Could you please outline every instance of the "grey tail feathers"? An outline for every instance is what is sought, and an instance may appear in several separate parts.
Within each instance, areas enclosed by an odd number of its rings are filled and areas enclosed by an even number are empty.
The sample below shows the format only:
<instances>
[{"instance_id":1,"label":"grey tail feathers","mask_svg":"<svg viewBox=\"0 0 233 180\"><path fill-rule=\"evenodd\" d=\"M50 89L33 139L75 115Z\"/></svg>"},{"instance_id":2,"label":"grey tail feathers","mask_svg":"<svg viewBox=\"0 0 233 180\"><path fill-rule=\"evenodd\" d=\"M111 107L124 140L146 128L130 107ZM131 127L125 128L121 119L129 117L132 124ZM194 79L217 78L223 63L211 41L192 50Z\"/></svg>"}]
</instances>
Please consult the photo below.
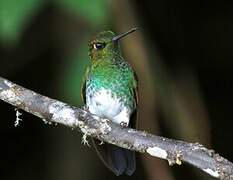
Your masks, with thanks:
<instances>
[{"instance_id":1,"label":"grey tail feathers","mask_svg":"<svg viewBox=\"0 0 233 180\"><path fill-rule=\"evenodd\" d=\"M118 176L123 174L132 175L136 168L135 152L125 149L121 148L111 144L107 144L99 145L98 141L97 140L93 140L93 143L98 155L107 168L109 168L114 174Z\"/></svg>"}]
</instances>

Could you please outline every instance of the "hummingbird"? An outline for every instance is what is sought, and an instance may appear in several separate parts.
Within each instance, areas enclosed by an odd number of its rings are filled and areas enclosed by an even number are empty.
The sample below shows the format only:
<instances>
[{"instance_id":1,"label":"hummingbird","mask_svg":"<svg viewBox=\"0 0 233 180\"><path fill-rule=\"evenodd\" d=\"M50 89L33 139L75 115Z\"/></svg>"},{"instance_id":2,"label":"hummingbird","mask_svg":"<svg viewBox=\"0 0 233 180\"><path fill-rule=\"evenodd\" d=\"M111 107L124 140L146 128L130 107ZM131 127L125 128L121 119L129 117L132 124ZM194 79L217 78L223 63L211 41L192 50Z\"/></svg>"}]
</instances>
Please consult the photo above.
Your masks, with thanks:
<instances>
[{"instance_id":1,"label":"hummingbird","mask_svg":"<svg viewBox=\"0 0 233 180\"><path fill-rule=\"evenodd\" d=\"M82 96L85 106L89 112L98 116L109 119L115 123L119 124L123 127L127 127L136 128L138 96L138 81L134 70L130 65L122 56L119 45L119 40L137 30L139 28L133 28L126 32L118 35L111 31L104 31L97 34L89 43L89 57L91 62L89 66L87 67L82 86ZM107 143L100 145L99 141L92 139L94 147L98 155L106 167L113 171L118 176L123 174L132 175L136 168L135 152Z\"/></svg>"}]
</instances>

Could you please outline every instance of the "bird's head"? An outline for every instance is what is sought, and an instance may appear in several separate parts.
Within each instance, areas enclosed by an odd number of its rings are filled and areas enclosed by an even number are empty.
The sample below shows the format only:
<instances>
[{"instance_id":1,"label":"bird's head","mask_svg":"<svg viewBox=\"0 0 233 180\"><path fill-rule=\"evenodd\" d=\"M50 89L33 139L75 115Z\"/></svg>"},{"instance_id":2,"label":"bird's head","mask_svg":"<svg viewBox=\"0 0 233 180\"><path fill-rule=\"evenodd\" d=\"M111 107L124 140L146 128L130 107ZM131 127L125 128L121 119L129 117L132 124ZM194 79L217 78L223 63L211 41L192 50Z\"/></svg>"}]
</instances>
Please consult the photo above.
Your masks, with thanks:
<instances>
[{"instance_id":1,"label":"bird's head","mask_svg":"<svg viewBox=\"0 0 233 180\"><path fill-rule=\"evenodd\" d=\"M137 30L139 28L132 28L132 29L126 32L119 35L115 35L114 32L110 31L104 31L99 33L90 41L89 46L89 55L91 59L92 60L96 60L101 59L107 55L111 54L112 53L118 53L119 51L119 47L118 40L123 37Z\"/></svg>"}]
</instances>

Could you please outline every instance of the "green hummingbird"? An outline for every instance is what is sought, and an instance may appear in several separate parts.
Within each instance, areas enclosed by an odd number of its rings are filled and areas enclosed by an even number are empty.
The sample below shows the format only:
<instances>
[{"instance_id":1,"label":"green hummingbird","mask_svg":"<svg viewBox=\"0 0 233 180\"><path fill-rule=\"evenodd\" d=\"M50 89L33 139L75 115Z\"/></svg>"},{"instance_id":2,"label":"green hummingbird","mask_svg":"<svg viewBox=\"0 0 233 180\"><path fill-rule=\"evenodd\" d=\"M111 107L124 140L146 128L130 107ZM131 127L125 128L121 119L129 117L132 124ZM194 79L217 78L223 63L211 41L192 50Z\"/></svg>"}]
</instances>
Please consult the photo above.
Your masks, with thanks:
<instances>
[{"instance_id":1,"label":"green hummingbird","mask_svg":"<svg viewBox=\"0 0 233 180\"><path fill-rule=\"evenodd\" d=\"M137 28L132 28L132 29L119 35L115 35L112 31L103 31L96 35L95 38L90 41L89 46L89 55L91 63L87 68L82 87L82 95L84 103L89 112L104 118L106 118L125 127L125 126L136 127L136 116L138 100L138 84L136 75L134 71L127 61L122 57L119 45L119 39L137 30ZM100 158L106 166L118 176L124 173L130 175L136 170L135 154L133 151L127 150L108 143L100 145L97 140L93 140L95 149Z\"/></svg>"}]
</instances>

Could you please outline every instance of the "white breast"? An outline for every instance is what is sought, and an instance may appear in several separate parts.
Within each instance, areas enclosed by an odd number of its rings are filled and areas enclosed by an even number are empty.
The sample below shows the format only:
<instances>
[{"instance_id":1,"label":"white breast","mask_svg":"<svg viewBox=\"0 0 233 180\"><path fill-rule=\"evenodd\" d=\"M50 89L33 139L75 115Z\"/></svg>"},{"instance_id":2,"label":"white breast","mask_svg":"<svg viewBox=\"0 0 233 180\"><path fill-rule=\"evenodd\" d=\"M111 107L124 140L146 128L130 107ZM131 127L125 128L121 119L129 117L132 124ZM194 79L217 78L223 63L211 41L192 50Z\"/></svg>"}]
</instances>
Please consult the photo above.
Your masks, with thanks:
<instances>
[{"instance_id":1,"label":"white breast","mask_svg":"<svg viewBox=\"0 0 233 180\"><path fill-rule=\"evenodd\" d=\"M128 126L131 111L121 103L119 98L112 94L110 90L102 89L101 90L97 92L91 97L87 95L86 100L87 98L87 104L89 111L93 114L112 120L116 123L121 124L119 123L124 123Z\"/></svg>"}]
</instances>

